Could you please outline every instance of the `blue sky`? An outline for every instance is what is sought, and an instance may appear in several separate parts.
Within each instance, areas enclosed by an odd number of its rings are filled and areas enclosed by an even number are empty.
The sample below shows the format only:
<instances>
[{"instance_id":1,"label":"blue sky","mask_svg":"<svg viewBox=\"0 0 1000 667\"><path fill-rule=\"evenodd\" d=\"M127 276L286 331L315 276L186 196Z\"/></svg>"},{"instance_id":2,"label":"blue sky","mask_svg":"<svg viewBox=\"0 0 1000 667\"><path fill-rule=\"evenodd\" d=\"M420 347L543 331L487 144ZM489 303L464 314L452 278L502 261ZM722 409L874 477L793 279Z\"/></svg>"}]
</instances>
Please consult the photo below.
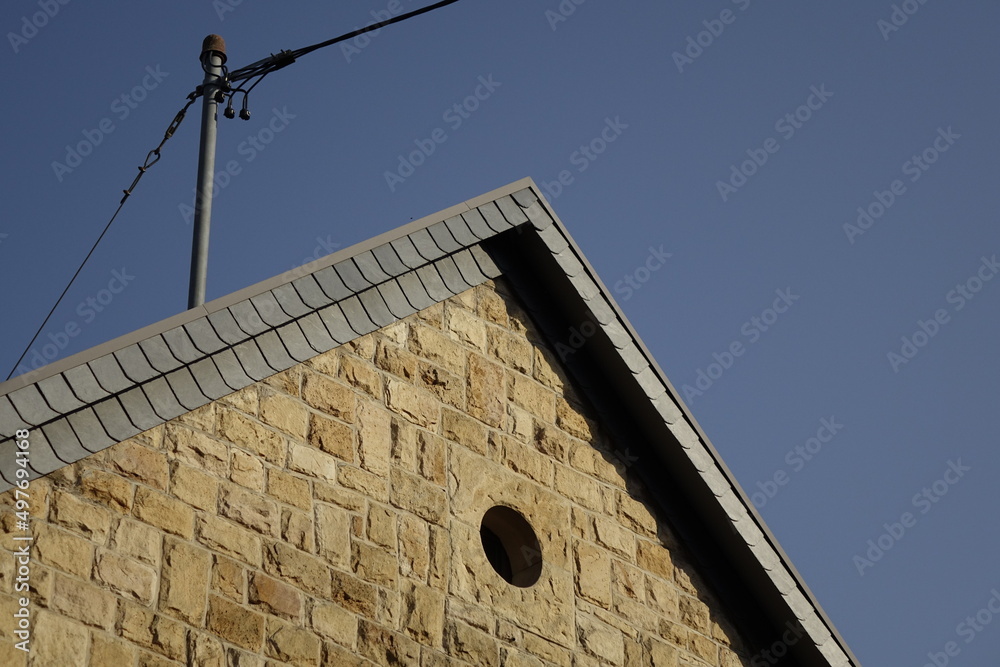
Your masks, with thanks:
<instances>
[{"instance_id":1,"label":"blue sky","mask_svg":"<svg viewBox=\"0 0 1000 667\"><path fill-rule=\"evenodd\" d=\"M1000 226L996 224L998 68L996 3L816 1L610 2L603 0L466 0L351 44L318 51L267 78L249 97L250 121L220 119L217 165L222 171L213 216L208 294L209 300L527 175L533 176L630 319L860 660L867 665L924 665L951 645L950 665L992 665L1000 651L1000 620L987 606L1000 588L997 431ZM151 3L10 0L0 8L0 66L8 93L2 109L0 275L4 288L0 359L6 376L100 232L146 156L202 77L197 57L205 34L222 34L234 69L281 50L302 47L424 3L402 0L264 3L259 0ZM32 350L38 360L71 354L185 309L191 233L184 209L193 202L199 122L197 105L144 178Z\"/></svg>"}]
</instances>

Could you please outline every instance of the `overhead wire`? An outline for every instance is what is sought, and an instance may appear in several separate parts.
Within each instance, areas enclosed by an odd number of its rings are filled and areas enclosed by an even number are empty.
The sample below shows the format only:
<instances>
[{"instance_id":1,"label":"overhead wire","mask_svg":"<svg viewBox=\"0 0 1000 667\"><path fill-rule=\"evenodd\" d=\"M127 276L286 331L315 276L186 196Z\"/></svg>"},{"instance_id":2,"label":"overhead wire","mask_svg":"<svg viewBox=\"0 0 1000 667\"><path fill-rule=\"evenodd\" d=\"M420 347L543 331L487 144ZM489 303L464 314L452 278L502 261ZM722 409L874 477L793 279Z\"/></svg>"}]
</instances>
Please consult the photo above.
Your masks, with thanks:
<instances>
[{"instance_id":1,"label":"overhead wire","mask_svg":"<svg viewBox=\"0 0 1000 667\"><path fill-rule=\"evenodd\" d=\"M294 63L299 58L310 53L405 20L427 13L459 1L455 0L442 0L431 5L354 30L329 40L290 51L284 50L231 72L223 63L223 94L228 93L230 97L237 92L244 93L244 110L250 92L270 73ZM78 276L117 217L119 213L146 171L160 159L160 152L165 143L171 138L183 120L187 111L197 98L203 95L203 86L199 86L189 94L187 103L175 116L165 132L160 144L149 152L143 165L138 167L139 172L130 186L126 189L118 207L26 347L5 378L9 380L22 362ZM248 89L231 87L233 83L259 77Z\"/></svg>"}]
</instances>

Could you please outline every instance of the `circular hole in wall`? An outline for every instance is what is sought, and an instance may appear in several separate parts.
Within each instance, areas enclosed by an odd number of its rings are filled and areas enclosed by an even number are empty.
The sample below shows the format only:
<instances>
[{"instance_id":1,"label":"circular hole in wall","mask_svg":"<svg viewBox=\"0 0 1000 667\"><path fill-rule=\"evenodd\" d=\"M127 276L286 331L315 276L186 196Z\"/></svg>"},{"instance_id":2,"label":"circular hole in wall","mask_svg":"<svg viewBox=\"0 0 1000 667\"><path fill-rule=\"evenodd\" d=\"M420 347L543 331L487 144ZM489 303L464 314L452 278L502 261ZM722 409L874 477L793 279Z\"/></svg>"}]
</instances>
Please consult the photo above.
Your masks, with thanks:
<instances>
[{"instance_id":1,"label":"circular hole in wall","mask_svg":"<svg viewBox=\"0 0 1000 667\"><path fill-rule=\"evenodd\" d=\"M480 535L484 551L488 560L496 572L507 582L519 587L530 587L538 580L542 569L542 558L541 549L533 529L524 516L512 508L504 506L495 506L486 512L481 522Z\"/></svg>"}]
</instances>

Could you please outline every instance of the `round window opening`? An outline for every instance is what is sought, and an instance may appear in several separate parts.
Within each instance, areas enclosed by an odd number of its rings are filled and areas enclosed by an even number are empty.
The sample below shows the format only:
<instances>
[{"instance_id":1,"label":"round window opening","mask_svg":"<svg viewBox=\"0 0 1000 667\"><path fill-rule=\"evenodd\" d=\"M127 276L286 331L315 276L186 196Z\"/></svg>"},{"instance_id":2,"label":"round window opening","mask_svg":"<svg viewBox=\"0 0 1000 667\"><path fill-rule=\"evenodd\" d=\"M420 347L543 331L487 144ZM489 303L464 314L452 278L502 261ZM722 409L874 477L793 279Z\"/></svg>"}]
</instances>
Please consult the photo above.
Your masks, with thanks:
<instances>
[{"instance_id":1,"label":"round window opening","mask_svg":"<svg viewBox=\"0 0 1000 667\"><path fill-rule=\"evenodd\" d=\"M496 572L507 582L519 587L530 587L538 580L542 569L542 557L540 545L530 524L520 513L506 506L495 506L486 512L481 523L480 534L484 551L488 560Z\"/></svg>"}]
</instances>

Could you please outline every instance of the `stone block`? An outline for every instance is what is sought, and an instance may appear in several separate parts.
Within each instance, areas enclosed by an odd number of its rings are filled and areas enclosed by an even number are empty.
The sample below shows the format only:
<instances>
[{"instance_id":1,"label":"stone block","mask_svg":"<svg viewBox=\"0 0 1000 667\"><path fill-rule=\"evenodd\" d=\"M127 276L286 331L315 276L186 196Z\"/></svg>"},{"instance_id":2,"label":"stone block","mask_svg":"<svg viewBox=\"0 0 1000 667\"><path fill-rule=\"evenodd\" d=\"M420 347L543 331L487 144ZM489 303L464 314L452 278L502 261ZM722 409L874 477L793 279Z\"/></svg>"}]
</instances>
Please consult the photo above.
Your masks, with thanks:
<instances>
[{"instance_id":1,"label":"stone block","mask_svg":"<svg viewBox=\"0 0 1000 667\"><path fill-rule=\"evenodd\" d=\"M353 649L357 638L358 626L358 618L351 612L337 605L317 602L313 608L310 616L311 626L317 633L332 640L341 645Z\"/></svg>"},{"instance_id":2,"label":"stone block","mask_svg":"<svg viewBox=\"0 0 1000 667\"><path fill-rule=\"evenodd\" d=\"M507 397L512 403L526 410L539 419L547 424L553 424L555 420L555 393L548 387L521 373L513 372L508 374Z\"/></svg>"},{"instance_id":3,"label":"stone block","mask_svg":"<svg viewBox=\"0 0 1000 667\"><path fill-rule=\"evenodd\" d=\"M433 328L412 322L408 342L409 351L422 358L440 365L446 370L457 375L465 375L466 363L469 353L454 341Z\"/></svg>"},{"instance_id":4,"label":"stone block","mask_svg":"<svg viewBox=\"0 0 1000 667\"><path fill-rule=\"evenodd\" d=\"M44 523L35 522L32 527L35 533L34 554L39 561L67 573L74 574L85 579L89 578L95 553L95 547L91 542L67 532Z\"/></svg>"},{"instance_id":5,"label":"stone block","mask_svg":"<svg viewBox=\"0 0 1000 667\"><path fill-rule=\"evenodd\" d=\"M266 427L259 422L238 412L230 410L220 410L217 431L218 436L248 451L260 456L270 463L277 465L284 465L287 449L286 438L277 432Z\"/></svg>"},{"instance_id":6,"label":"stone block","mask_svg":"<svg viewBox=\"0 0 1000 667\"><path fill-rule=\"evenodd\" d=\"M447 630L446 649L449 655L458 659L477 666L487 667L497 664L499 659L499 646L495 639L486 633L458 621L449 620Z\"/></svg>"},{"instance_id":7,"label":"stone block","mask_svg":"<svg viewBox=\"0 0 1000 667\"><path fill-rule=\"evenodd\" d=\"M210 549L216 550L239 559L254 567L259 567L261 563L262 544L259 536L231 522L216 516L204 515L198 517L198 541Z\"/></svg>"},{"instance_id":8,"label":"stone block","mask_svg":"<svg viewBox=\"0 0 1000 667\"><path fill-rule=\"evenodd\" d=\"M583 615L577 615L577 635L580 646L588 653L606 662L616 666L624 664L624 638L622 633L589 616Z\"/></svg>"},{"instance_id":9,"label":"stone block","mask_svg":"<svg viewBox=\"0 0 1000 667\"><path fill-rule=\"evenodd\" d=\"M448 499L444 490L417 476L394 467L390 475L390 499L393 506L413 513L429 522L444 526L448 505Z\"/></svg>"},{"instance_id":10,"label":"stone block","mask_svg":"<svg viewBox=\"0 0 1000 667\"><path fill-rule=\"evenodd\" d=\"M275 542L265 546L264 553L264 569L267 573L280 578L307 592L327 598L330 594L330 571L328 566L319 558L295 549L281 542Z\"/></svg>"},{"instance_id":11,"label":"stone block","mask_svg":"<svg viewBox=\"0 0 1000 667\"><path fill-rule=\"evenodd\" d=\"M152 526L127 518L123 518L116 527L111 545L119 554L156 566L160 561L162 533Z\"/></svg>"},{"instance_id":12,"label":"stone block","mask_svg":"<svg viewBox=\"0 0 1000 667\"><path fill-rule=\"evenodd\" d=\"M51 497L50 520L98 544L105 544L110 531L110 514L108 510L79 498L72 494L56 490Z\"/></svg>"},{"instance_id":13,"label":"stone block","mask_svg":"<svg viewBox=\"0 0 1000 667\"><path fill-rule=\"evenodd\" d=\"M302 395L304 401L313 408L328 415L335 417L343 422L353 423L355 411L355 392L347 385L315 373L305 372L304 377Z\"/></svg>"},{"instance_id":14,"label":"stone block","mask_svg":"<svg viewBox=\"0 0 1000 667\"><path fill-rule=\"evenodd\" d=\"M255 494L235 485L227 485L222 487L219 500L219 514L232 520L263 535L277 537L280 530L280 511L276 502L266 497Z\"/></svg>"},{"instance_id":15,"label":"stone block","mask_svg":"<svg viewBox=\"0 0 1000 667\"><path fill-rule=\"evenodd\" d=\"M421 584L406 582L403 587L402 629L411 637L423 645L438 648L442 648L445 617L445 596L442 592Z\"/></svg>"},{"instance_id":16,"label":"stone block","mask_svg":"<svg viewBox=\"0 0 1000 667\"><path fill-rule=\"evenodd\" d=\"M117 604L115 596L90 582L84 582L56 573L53 578L53 589L51 601L51 609L80 622L109 631L114 627Z\"/></svg>"},{"instance_id":17,"label":"stone block","mask_svg":"<svg viewBox=\"0 0 1000 667\"><path fill-rule=\"evenodd\" d=\"M30 646L33 663L37 665L50 665L62 667L86 667L88 660L87 653L80 648L87 646L89 631L82 625L49 611L39 611L33 621L33 640Z\"/></svg>"},{"instance_id":18,"label":"stone block","mask_svg":"<svg viewBox=\"0 0 1000 667\"><path fill-rule=\"evenodd\" d=\"M144 446L133 440L127 440L107 448L106 462L112 470L156 489L163 490L167 488L169 473L167 459L165 453Z\"/></svg>"},{"instance_id":19,"label":"stone block","mask_svg":"<svg viewBox=\"0 0 1000 667\"><path fill-rule=\"evenodd\" d=\"M269 622L267 632L265 648L266 655L275 658L283 664L291 665L295 667L311 667L319 664L321 648L320 639L308 631L294 627L288 624Z\"/></svg>"},{"instance_id":20,"label":"stone block","mask_svg":"<svg viewBox=\"0 0 1000 667\"><path fill-rule=\"evenodd\" d=\"M256 571L250 575L248 594L249 603L263 612L293 620L299 619L302 613L303 603L303 596L301 592L288 585Z\"/></svg>"},{"instance_id":21,"label":"stone block","mask_svg":"<svg viewBox=\"0 0 1000 667\"><path fill-rule=\"evenodd\" d=\"M152 569L139 563L139 562L110 551L99 551L94 570L94 579L103 583L120 595L145 605L152 602L157 587L157 573Z\"/></svg>"},{"instance_id":22,"label":"stone block","mask_svg":"<svg viewBox=\"0 0 1000 667\"><path fill-rule=\"evenodd\" d=\"M382 400L383 394L382 378L374 366L353 356L345 355L341 360L338 378L352 387L378 400Z\"/></svg>"},{"instance_id":23,"label":"stone block","mask_svg":"<svg viewBox=\"0 0 1000 667\"><path fill-rule=\"evenodd\" d=\"M584 542L576 542L574 549L575 572L577 592L583 597L606 609L610 608L612 599L611 592L611 559L608 553L597 547Z\"/></svg>"},{"instance_id":24,"label":"stone block","mask_svg":"<svg viewBox=\"0 0 1000 667\"><path fill-rule=\"evenodd\" d=\"M391 433L391 417L389 412L370 402L362 402L358 409L358 451L361 467L384 478L388 473L391 457L392 438Z\"/></svg>"},{"instance_id":25,"label":"stone block","mask_svg":"<svg viewBox=\"0 0 1000 667\"><path fill-rule=\"evenodd\" d=\"M416 355L398 346L385 341L379 341L374 360L377 367L404 380L412 382L416 376L418 365L418 359Z\"/></svg>"},{"instance_id":26,"label":"stone block","mask_svg":"<svg viewBox=\"0 0 1000 667\"><path fill-rule=\"evenodd\" d=\"M669 581L673 579L674 568L669 551L659 543L640 539L636 543L636 564L649 573Z\"/></svg>"},{"instance_id":27,"label":"stone block","mask_svg":"<svg viewBox=\"0 0 1000 667\"><path fill-rule=\"evenodd\" d=\"M488 432L485 426L480 422L459 411L445 408L442 413L441 435L450 440L460 444L480 454L487 454L487 448Z\"/></svg>"},{"instance_id":28,"label":"stone block","mask_svg":"<svg viewBox=\"0 0 1000 667\"><path fill-rule=\"evenodd\" d=\"M487 341L486 322L476 316L468 310L461 308L448 307L446 311L444 325L449 335L463 344L470 346L481 352L485 351Z\"/></svg>"},{"instance_id":29,"label":"stone block","mask_svg":"<svg viewBox=\"0 0 1000 667\"><path fill-rule=\"evenodd\" d=\"M244 602L246 590L246 570L240 563L220 555L213 554L213 560L210 589L238 602Z\"/></svg>"},{"instance_id":30,"label":"stone block","mask_svg":"<svg viewBox=\"0 0 1000 667\"><path fill-rule=\"evenodd\" d=\"M340 459L351 463L355 462L354 445L354 430L348 425L333 419L329 419L317 414L311 414L309 422L308 442L313 446Z\"/></svg>"},{"instance_id":31,"label":"stone block","mask_svg":"<svg viewBox=\"0 0 1000 667\"><path fill-rule=\"evenodd\" d=\"M394 379L389 379L386 388L386 404L393 411L417 425L431 430L435 429L440 417L440 407L433 395L410 384Z\"/></svg>"},{"instance_id":32,"label":"stone block","mask_svg":"<svg viewBox=\"0 0 1000 667\"><path fill-rule=\"evenodd\" d=\"M137 487L133 509L133 516L166 532L188 539L193 536L193 524L194 512L191 507L176 499L144 487Z\"/></svg>"},{"instance_id":33,"label":"stone block","mask_svg":"<svg viewBox=\"0 0 1000 667\"><path fill-rule=\"evenodd\" d=\"M200 627L203 621L207 602L206 592L209 584L209 576L212 564L212 557L209 552L189 544L168 538L166 545L160 587L159 609L196 627Z\"/></svg>"},{"instance_id":34,"label":"stone block","mask_svg":"<svg viewBox=\"0 0 1000 667\"><path fill-rule=\"evenodd\" d=\"M232 450L231 469L229 479L233 482L251 490L259 491L263 490L265 476L263 463L260 457L235 448Z\"/></svg>"},{"instance_id":35,"label":"stone block","mask_svg":"<svg viewBox=\"0 0 1000 667\"><path fill-rule=\"evenodd\" d=\"M279 393L269 390L261 390L260 401L260 418L262 422L275 428L299 440L306 439L308 421L308 412L304 404L299 400L283 393Z\"/></svg>"},{"instance_id":36,"label":"stone block","mask_svg":"<svg viewBox=\"0 0 1000 667\"><path fill-rule=\"evenodd\" d=\"M170 490L171 494L181 501L198 509L214 512L217 504L219 484L217 477L205 473L188 465L176 461L172 467Z\"/></svg>"},{"instance_id":37,"label":"stone block","mask_svg":"<svg viewBox=\"0 0 1000 667\"><path fill-rule=\"evenodd\" d=\"M173 423L167 423L165 434L165 444L175 457L195 468L216 476L228 476L229 446L225 443L220 441L204 433Z\"/></svg>"},{"instance_id":38,"label":"stone block","mask_svg":"<svg viewBox=\"0 0 1000 667\"><path fill-rule=\"evenodd\" d=\"M265 619L263 615L218 596L210 596L209 601L206 628L224 640L251 651L259 651L263 645Z\"/></svg>"},{"instance_id":39,"label":"stone block","mask_svg":"<svg viewBox=\"0 0 1000 667\"><path fill-rule=\"evenodd\" d=\"M506 416L505 407L506 401L504 372L501 365L488 361L485 357L472 353L469 357L467 380L467 402L469 414L490 426L502 428Z\"/></svg>"},{"instance_id":40,"label":"stone block","mask_svg":"<svg viewBox=\"0 0 1000 667\"><path fill-rule=\"evenodd\" d=\"M281 535L282 539L295 548L311 553L315 553L315 529L311 514L287 509L282 509Z\"/></svg>"},{"instance_id":41,"label":"stone block","mask_svg":"<svg viewBox=\"0 0 1000 667\"><path fill-rule=\"evenodd\" d=\"M130 512L132 506L134 487L131 483L122 477L99 470L87 470L80 475L80 488L83 496L95 501L120 513L126 514Z\"/></svg>"},{"instance_id":42,"label":"stone block","mask_svg":"<svg viewBox=\"0 0 1000 667\"><path fill-rule=\"evenodd\" d=\"M351 515L343 509L329 505L316 503L316 528L318 552L324 558L332 564L345 569L350 563L350 527Z\"/></svg>"},{"instance_id":43,"label":"stone block","mask_svg":"<svg viewBox=\"0 0 1000 667\"><path fill-rule=\"evenodd\" d=\"M361 579L389 588L395 588L397 580L398 562L395 555L381 547L354 540L351 545L352 549L351 563L352 569Z\"/></svg>"},{"instance_id":44,"label":"stone block","mask_svg":"<svg viewBox=\"0 0 1000 667\"><path fill-rule=\"evenodd\" d=\"M120 612L119 635L124 639L168 658L179 661L184 659L186 647L186 629L181 623L133 604L125 603L123 612Z\"/></svg>"},{"instance_id":45,"label":"stone block","mask_svg":"<svg viewBox=\"0 0 1000 667\"><path fill-rule=\"evenodd\" d=\"M308 480L276 468L270 468L267 473L267 494L281 502L298 507L305 510L310 510L312 506L312 497Z\"/></svg>"},{"instance_id":46,"label":"stone block","mask_svg":"<svg viewBox=\"0 0 1000 667\"><path fill-rule=\"evenodd\" d=\"M337 459L312 447L292 443L289 448L289 455L288 468L293 471L331 483L337 479Z\"/></svg>"}]
</instances>

